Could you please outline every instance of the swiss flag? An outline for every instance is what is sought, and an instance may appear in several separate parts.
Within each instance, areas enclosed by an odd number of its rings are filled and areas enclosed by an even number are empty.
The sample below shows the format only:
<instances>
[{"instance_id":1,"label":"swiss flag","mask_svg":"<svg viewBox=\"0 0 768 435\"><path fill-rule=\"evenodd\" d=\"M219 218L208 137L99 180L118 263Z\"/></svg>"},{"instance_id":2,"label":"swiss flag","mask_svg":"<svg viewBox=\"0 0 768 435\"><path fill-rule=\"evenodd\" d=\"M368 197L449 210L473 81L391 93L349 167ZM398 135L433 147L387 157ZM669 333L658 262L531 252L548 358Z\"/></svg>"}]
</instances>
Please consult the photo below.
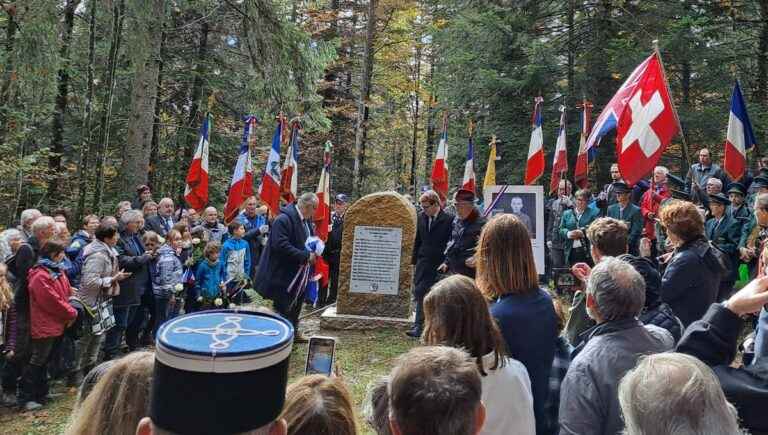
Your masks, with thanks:
<instances>
[{"instance_id":1,"label":"swiss flag","mask_svg":"<svg viewBox=\"0 0 768 435\"><path fill-rule=\"evenodd\" d=\"M662 154L680 128L671 100L663 69L658 54L654 53L647 61L647 67L637 79L637 85L632 93L628 94L626 104L617 124L616 146L619 168L622 176L629 185L633 185L653 170Z\"/></svg>"}]
</instances>

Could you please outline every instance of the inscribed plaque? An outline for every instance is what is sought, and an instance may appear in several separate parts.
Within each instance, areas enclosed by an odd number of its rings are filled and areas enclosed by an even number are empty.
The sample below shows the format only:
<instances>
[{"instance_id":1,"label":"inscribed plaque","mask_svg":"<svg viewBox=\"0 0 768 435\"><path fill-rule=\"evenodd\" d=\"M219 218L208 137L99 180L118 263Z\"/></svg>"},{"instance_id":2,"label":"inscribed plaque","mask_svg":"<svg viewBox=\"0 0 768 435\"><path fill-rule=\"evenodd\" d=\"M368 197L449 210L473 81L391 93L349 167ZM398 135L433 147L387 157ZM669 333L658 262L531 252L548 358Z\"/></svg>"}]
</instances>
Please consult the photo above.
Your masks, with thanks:
<instances>
[{"instance_id":1,"label":"inscribed plaque","mask_svg":"<svg viewBox=\"0 0 768 435\"><path fill-rule=\"evenodd\" d=\"M355 226L354 235L350 276L350 293L368 293L398 295L401 256L402 228L366 226Z\"/></svg>"}]
</instances>

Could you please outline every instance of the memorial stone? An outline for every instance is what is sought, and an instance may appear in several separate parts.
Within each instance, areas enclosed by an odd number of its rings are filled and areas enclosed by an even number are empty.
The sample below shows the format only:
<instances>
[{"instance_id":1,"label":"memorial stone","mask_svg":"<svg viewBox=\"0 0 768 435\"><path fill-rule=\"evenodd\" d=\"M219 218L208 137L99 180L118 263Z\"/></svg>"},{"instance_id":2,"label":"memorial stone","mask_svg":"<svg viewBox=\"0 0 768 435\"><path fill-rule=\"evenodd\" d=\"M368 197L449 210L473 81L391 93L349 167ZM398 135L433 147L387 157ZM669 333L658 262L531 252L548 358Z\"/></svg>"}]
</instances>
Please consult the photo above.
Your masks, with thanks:
<instances>
[{"instance_id":1,"label":"memorial stone","mask_svg":"<svg viewBox=\"0 0 768 435\"><path fill-rule=\"evenodd\" d=\"M411 292L413 268L411 262L416 230L416 210L404 197L394 192L383 192L367 195L352 204L345 215L339 273L339 283L336 307L329 308L321 318L323 327L341 329L370 329L386 325L406 327L410 325L411 309Z\"/></svg>"}]
</instances>

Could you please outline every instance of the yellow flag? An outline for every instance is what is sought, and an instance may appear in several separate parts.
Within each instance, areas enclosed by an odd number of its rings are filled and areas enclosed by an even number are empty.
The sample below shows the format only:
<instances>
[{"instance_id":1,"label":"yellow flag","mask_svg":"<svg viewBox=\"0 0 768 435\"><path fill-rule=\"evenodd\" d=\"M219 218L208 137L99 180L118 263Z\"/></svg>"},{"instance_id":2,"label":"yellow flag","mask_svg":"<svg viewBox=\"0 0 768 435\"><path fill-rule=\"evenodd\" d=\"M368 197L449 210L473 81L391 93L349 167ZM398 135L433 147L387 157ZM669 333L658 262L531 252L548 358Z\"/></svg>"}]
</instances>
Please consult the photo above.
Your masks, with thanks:
<instances>
[{"instance_id":1,"label":"yellow flag","mask_svg":"<svg viewBox=\"0 0 768 435\"><path fill-rule=\"evenodd\" d=\"M496 138L497 137L493 136L490 144L490 153L487 165L484 181L483 187L485 188L496 185L496 172L495 163L497 159L496 154Z\"/></svg>"}]
</instances>

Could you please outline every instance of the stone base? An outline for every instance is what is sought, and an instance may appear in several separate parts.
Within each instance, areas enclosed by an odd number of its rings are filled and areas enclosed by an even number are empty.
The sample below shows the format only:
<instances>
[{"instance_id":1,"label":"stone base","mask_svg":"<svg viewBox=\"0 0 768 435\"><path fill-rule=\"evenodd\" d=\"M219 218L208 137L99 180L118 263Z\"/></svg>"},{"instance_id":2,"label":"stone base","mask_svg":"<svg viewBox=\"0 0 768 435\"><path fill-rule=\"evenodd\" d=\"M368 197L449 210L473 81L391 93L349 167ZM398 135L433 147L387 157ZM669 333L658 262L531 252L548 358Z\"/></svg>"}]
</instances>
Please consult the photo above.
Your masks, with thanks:
<instances>
[{"instance_id":1,"label":"stone base","mask_svg":"<svg viewBox=\"0 0 768 435\"><path fill-rule=\"evenodd\" d=\"M335 306L331 306L323 312L320 318L320 325L321 329L339 330L367 330L390 329L407 330L411 328L413 324L413 316L409 319L401 318L368 316L344 314L337 314Z\"/></svg>"}]
</instances>

